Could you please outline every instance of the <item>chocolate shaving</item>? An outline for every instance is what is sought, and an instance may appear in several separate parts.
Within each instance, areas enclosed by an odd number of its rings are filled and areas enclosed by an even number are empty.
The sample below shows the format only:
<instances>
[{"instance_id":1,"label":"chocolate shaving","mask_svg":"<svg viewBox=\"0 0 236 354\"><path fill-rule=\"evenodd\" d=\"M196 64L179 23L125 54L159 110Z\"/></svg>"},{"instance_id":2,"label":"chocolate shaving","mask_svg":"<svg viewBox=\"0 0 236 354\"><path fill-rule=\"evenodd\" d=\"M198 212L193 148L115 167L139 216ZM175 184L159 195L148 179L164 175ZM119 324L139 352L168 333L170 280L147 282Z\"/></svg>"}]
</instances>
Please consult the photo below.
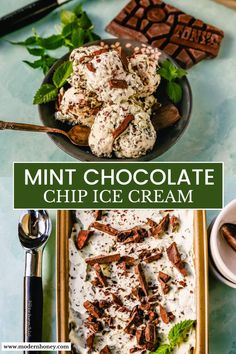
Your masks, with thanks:
<instances>
[{"instance_id":1,"label":"chocolate shaving","mask_svg":"<svg viewBox=\"0 0 236 354\"><path fill-rule=\"evenodd\" d=\"M167 312L165 308L161 305L159 306L160 312L160 316L162 320L165 324L167 324L172 321L173 321L175 317L172 312Z\"/></svg>"},{"instance_id":2,"label":"chocolate shaving","mask_svg":"<svg viewBox=\"0 0 236 354\"><path fill-rule=\"evenodd\" d=\"M220 231L222 236L233 250L236 251L236 225L231 223L226 223L221 226Z\"/></svg>"},{"instance_id":3,"label":"chocolate shaving","mask_svg":"<svg viewBox=\"0 0 236 354\"><path fill-rule=\"evenodd\" d=\"M121 300L116 294L112 293L112 295L111 293L113 301L116 305L120 306L123 306L123 304Z\"/></svg>"},{"instance_id":4,"label":"chocolate shaving","mask_svg":"<svg viewBox=\"0 0 236 354\"><path fill-rule=\"evenodd\" d=\"M120 260L121 262L125 262L127 264L125 265L129 265L130 266L135 264L135 258L130 256L122 256Z\"/></svg>"},{"instance_id":5,"label":"chocolate shaving","mask_svg":"<svg viewBox=\"0 0 236 354\"><path fill-rule=\"evenodd\" d=\"M176 232L179 228L180 224L179 220L176 216L172 215L170 219L170 227L171 225L172 232Z\"/></svg>"},{"instance_id":6,"label":"chocolate shaving","mask_svg":"<svg viewBox=\"0 0 236 354\"><path fill-rule=\"evenodd\" d=\"M134 227L134 228L118 232L117 237L117 242L121 242L125 244L134 242L137 243L142 241L144 241L142 240L148 236L147 230L141 227Z\"/></svg>"},{"instance_id":7,"label":"chocolate shaving","mask_svg":"<svg viewBox=\"0 0 236 354\"><path fill-rule=\"evenodd\" d=\"M161 279L159 279L160 284L163 292L165 295L170 291L170 286L167 284Z\"/></svg>"},{"instance_id":8,"label":"chocolate shaving","mask_svg":"<svg viewBox=\"0 0 236 354\"><path fill-rule=\"evenodd\" d=\"M158 339L157 338L157 331L156 326L152 323L147 323L147 325L145 329L145 339L147 343L146 347L147 347L148 350L155 350L157 343Z\"/></svg>"},{"instance_id":9,"label":"chocolate shaving","mask_svg":"<svg viewBox=\"0 0 236 354\"><path fill-rule=\"evenodd\" d=\"M140 302L142 298L144 295L145 295L143 291L140 287L134 287L136 288L132 288L132 292L133 296L139 300Z\"/></svg>"},{"instance_id":10,"label":"chocolate shaving","mask_svg":"<svg viewBox=\"0 0 236 354\"><path fill-rule=\"evenodd\" d=\"M94 317L97 318L97 319L102 317L102 313L100 309L94 304L91 302L87 300L88 301L85 301L83 305L88 312Z\"/></svg>"},{"instance_id":11,"label":"chocolate shaving","mask_svg":"<svg viewBox=\"0 0 236 354\"><path fill-rule=\"evenodd\" d=\"M155 237L155 238L159 238L161 236L168 230L169 224L169 214L165 215L167 216L162 217L164 218L158 223L160 224L153 224L150 231L151 231L151 235Z\"/></svg>"},{"instance_id":12,"label":"chocolate shaving","mask_svg":"<svg viewBox=\"0 0 236 354\"><path fill-rule=\"evenodd\" d=\"M85 325L86 327L90 329L93 333L96 333L102 331L103 327L102 329L102 325L101 322L87 321L86 320Z\"/></svg>"},{"instance_id":13,"label":"chocolate shaving","mask_svg":"<svg viewBox=\"0 0 236 354\"><path fill-rule=\"evenodd\" d=\"M93 267L96 273L97 277L98 278L100 283L101 283L103 287L107 287L108 286L107 279L104 275L102 271L101 266L97 263L95 263Z\"/></svg>"},{"instance_id":14,"label":"chocolate shaving","mask_svg":"<svg viewBox=\"0 0 236 354\"><path fill-rule=\"evenodd\" d=\"M103 219L102 218L102 210L95 210L94 212L94 216L96 221L99 220Z\"/></svg>"},{"instance_id":15,"label":"chocolate shaving","mask_svg":"<svg viewBox=\"0 0 236 354\"><path fill-rule=\"evenodd\" d=\"M118 127L114 130L112 134L114 139L114 140L122 134L128 127L128 126L132 120L134 120L135 116L131 114L127 114L124 119Z\"/></svg>"},{"instance_id":16,"label":"chocolate shaving","mask_svg":"<svg viewBox=\"0 0 236 354\"><path fill-rule=\"evenodd\" d=\"M186 276L188 274L186 269L185 268L185 264L181 259L180 254L177 248L177 246L175 242L174 242L166 249L168 257L171 262L179 271L183 276Z\"/></svg>"},{"instance_id":17,"label":"chocolate shaving","mask_svg":"<svg viewBox=\"0 0 236 354\"><path fill-rule=\"evenodd\" d=\"M95 337L95 335L93 332L91 335L90 333L86 339L86 343L88 347L88 348L93 350L94 341Z\"/></svg>"},{"instance_id":18,"label":"chocolate shaving","mask_svg":"<svg viewBox=\"0 0 236 354\"><path fill-rule=\"evenodd\" d=\"M109 49L107 48L104 48L97 50L92 53L91 54L90 56L94 57L100 55L109 51Z\"/></svg>"},{"instance_id":19,"label":"chocolate shaving","mask_svg":"<svg viewBox=\"0 0 236 354\"><path fill-rule=\"evenodd\" d=\"M77 241L77 246L80 251L87 243L89 238L89 237L93 235L94 232L91 230L80 230L78 234Z\"/></svg>"},{"instance_id":20,"label":"chocolate shaving","mask_svg":"<svg viewBox=\"0 0 236 354\"><path fill-rule=\"evenodd\" d=\"M111 354L111 352L108 346L107 345L98 353L101 354Z\"/></svg>"},{"instance_id":21,"label":"chocolate shaving","mask_svg":"<svg viewBox=\"0 0 236 354\"><path fill-rule=\"evenodd\" d=\"M94 73L96 72L96 69L94 67L92 63L87 63L86 66L88 70Z\"/></svg>"},{"instance_id":22,"label":"chocolate shaving","mask_svg":"<svg viewBox=\"0 0 236 354\"><path fill-rule=\"evenodd\" d=\"M110 79L108 83L111 89L126 89L128 88L128 84L127 81L119 79Z\"/></svg>"},{"instance_id":23,"label":"chocolate shaving","mask_svg":"<svg viewBox=\"0 0 236 354\"><path fill-rule=\"evenodd\" d=\"M110 263L119 261L121 257L120 254L110 254L108 255L104 255L92 257L85 260L87 264L91 265L92 266L96 264L96 263L101 264L108 264Z\"/></svg>"},{"instance_id":24,"label":"chocolate shaving","mask_svg":"<svg viewBox=\"0 0 236 354\"><path fill-rule=\"evenodd\" d=\"M155 254L143 259L144 262L146 263L150 263L154 261L158 260L162 257L162 253L159 252Z\"/></svg>"},{"instance_id":25,"label":"chocolate shaving","mask_svg":"<svg viewBox=\"0 0 236 354\"><path fill-rule=\"evenodd\" d=\"M135 272L138 277L138 279L140 283L140 285L145 295L148 296L148 286L143 272L141 264L140 263L136 265L134 269Z\"/></svg>"},{"instance_id":26,"label":"chocolate shaving","mask_svg":"<svg viewBox=\"0 0 236 354\"><path fill-rule=\"evenodd\" d=\"M118 234L118 230L117 230L109 225L110 224L103 224L96 221L90 225L92 227L98 230L108 234L112 236L116 236Z\"/></svg>"}]
</instances>

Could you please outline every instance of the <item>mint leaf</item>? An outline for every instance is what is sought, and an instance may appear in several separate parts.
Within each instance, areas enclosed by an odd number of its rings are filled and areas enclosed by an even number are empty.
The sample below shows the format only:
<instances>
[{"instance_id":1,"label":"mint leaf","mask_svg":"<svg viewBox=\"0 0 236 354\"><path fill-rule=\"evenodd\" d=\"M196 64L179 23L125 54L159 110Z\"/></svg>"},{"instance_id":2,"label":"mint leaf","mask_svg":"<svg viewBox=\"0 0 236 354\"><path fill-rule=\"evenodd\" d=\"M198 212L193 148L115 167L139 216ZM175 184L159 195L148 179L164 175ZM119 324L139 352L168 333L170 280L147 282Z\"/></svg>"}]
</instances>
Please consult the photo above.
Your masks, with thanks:
<instances>
[{"instance_id":1,"label":"mint leaf","mask_svg":"<svg viewBox=\"0 0 236 354\"><path fill-rule=\"evenodd\" d=\"M172 81L168 81L166 86L167 94L171 101L175 102L173 103L178 103L182 98L182 87L181 85L177 83Z\"/></svg>"},{"instance_id":2,"label":"mint leaf","mask_svg":"<svg viewBox=\"0 0 236 354\"><path fill-rule=\"evenodd\" d=\"M185 320L179 323L178 323L172 327L168 335L168 338L170 342L170 344L172 348L180 344L185 340L187 335L196 322L195 320Z\"/></svg>"},{"instance_id":3,"label":"mint leaf","mask_svg":"<svg viewBox=\"0 0 236 354\"><path fill-rule=\"evenodd\" d=\"M75 13L71 11L63 10L60 15L61 22L66 25L71 23L75 21L77 18L76 14Z\"/></svg>"},{"instance_id":4,"label":"mint leaf","mask_svg":"<svg viewBox=\"0 0 236 354\"><path fill-rule=\"evenodd\" d=\"M160 346L159 346L157 350L154 352L149 353L151 354L172 354L173 352L173 351L170 345L168 344L164 344Z\"/></svg>"},{"instance_id":5,"label":"mint leaf","mask_svg":"<svg viewBox=\"0 0 236 354\"><path fill-rule=\"evenodd\" d=\"M10 41L11 44L16 45L20 45L24 46L35 45L37 44L37 37L35 36L32 36L28 37L25 41L13 42L15 41Z\"/></svg>"},{"instance_id":6,"label":"mint leaf","mask_svg":"<svg viewBox=\"0 0 236 354\"><path fill-rule=\"evenodd\" d=\"M158 71L158 72L161 76L162 77L168 81L173 81L187 75L187 73L184 69L176 67L169 59L166 59L165 61L160 64L160 68Z\"/></svg>"},{"instance_id":7,"label":"mint leaf","mask_svg":"<svg viewBox=\"0 0 236 354\"><path fill-rule=\"evenodd\" d=\"M53 35L46 38L41 38L40 36L37 40L38 45L43 48L50 50L54 50L60 47L64 44L64 39L61 34L57 35Z\"/></svg>"},{"instance_id":8,"label":"mint leaf","mask_svg":"<svg viewBox=\"0 0 236 354\"><path fill-rule=\"evenodd\" d=\"M40 56L44 55L45 51L43 48L37 48L33 47L35 48L30 48L28 47L27 49L30 54L34 56Z\"/></svg>"},{"instance_id":9,"label":"mint leaf","mask_svg":"<svg viewBox=\"0 0 236 354\"><path fill-rule=\"evenodd\" d=\"M37 60L33 62L27 61L28 60L23 60L24 64L25 63L32 68L36 69L37 68L42 68L43 62L43 61L44 60L40 59L38 60Z\"/></svg>"},{"instance_id":10,"label":"mint leaf","mask_svg":"<svg viewBox=\"0 0 236 354\"><path fill-rule=\"evenodd\" d=\"M92 25L92 23L88 16L86 12L82 12L82 13L79 19L78 20L78 25L84 29L89 29Z\"/></svg>"},{"instance_id":11,"label":"mint leaf","mask_svg":"<svg viewBox=\"0 0 236 354\"><path fill-rule=\"evenodd\" d=\"M82 4L78 4L73 10L73 11L78 18L82 13L83 11Z\"/></svg>"},{"instance_id":12,"label":"mint leaf","mask_svg":"<svg viewBox=\"0 0 236 354\"><path fill-rule=\"evenodd\" d=\"M41 104L53 101L57 98L58 90L54 85L50 84L43 84L38 90L35 95L34 97L33 104Z\"/></svg>"},{"instance_id":13,"label":"mint leaf","mask_svg":"<svg viewBox=\"0 0 236 354\"><path fill-rule=\"evenodd\" d=\"M74 48L76 48L82 46L84 44L84 40L85 30L82 28L76 28L72 31L71 42Z\"/></svg>"},{"instance_id":14,"label":"mint leaf","mask_svg":"<svg viewBox=\"0 0 236 354\"><path fill-rule=\"evenodd\" d=\"M54 84L57 88L61 88L65 83L71 74L73 70L72 67L72 62L68 61L66 61L57 68L53 75L53 77L52 79Z\"/></svg>"}]
</instances>

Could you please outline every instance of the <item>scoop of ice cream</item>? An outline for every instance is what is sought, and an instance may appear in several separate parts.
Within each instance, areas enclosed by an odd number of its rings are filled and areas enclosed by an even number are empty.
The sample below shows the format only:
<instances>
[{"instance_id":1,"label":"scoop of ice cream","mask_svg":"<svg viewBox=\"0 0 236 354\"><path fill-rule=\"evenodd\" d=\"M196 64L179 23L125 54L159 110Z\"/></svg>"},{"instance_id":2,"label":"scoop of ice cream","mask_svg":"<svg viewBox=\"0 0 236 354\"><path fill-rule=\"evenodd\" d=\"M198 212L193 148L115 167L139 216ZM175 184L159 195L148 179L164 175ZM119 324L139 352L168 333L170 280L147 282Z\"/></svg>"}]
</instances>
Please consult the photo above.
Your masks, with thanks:
<instances>
[{"instance_id":1,"label":"scoop of ice cream","mask_svg":"<svg viewBox=\"0 0 236 354\"><path fill-rule=\"evenodd\" d=\"M56 119L60 120L64 122L68 122L73 125L78 124L84 125L90 127L91 127L94 121L95 116L100 108L102 103L98 101L96 95L92 93L89 93L81 89L73 88L75 87L70 87L65 93L62 89L60 92L59 97L58 111L56 113Z\"/></svg>"},{"instance_id":2,"label":"scoop of ice cream","mask_svg":"<svg viewBox=\"0 0 236 354\"><path fill-rule=\"evenodd\" d=\"M144 112L140 106L129 102L125 102L119 105L117 104L107 105L102 109L98 113L93 124L89 138L89 145L93 154L99 156L110 157L114 150L118 158L119 157L134 158L143 155L153 147L156 139L156 133L154 127L153 127L148 113ZM124 121L128 115L133 115L133 119L128 126L118 137L114 139L114 132Z\"/></svg>"},{"instance_id":3,"label":"scoop of ice cream","mask_svg":"<svg viewBox=\"0 0 236 354\"><path fill-rule=\"evenodd\" d=\"M159 52L155 53L149 53L148 49L146 49L146 52L134 53L130 60L129 65L129 69L137 73L141 80L143 85L140 87L139 92L140 96L147 96L153 94L157 88L160 83L160 75L157 73Z\"/></svg>"},{"instance_id":4,"label":"scoop of ice cream","mask_svg":"<svg viewBox=\"0 0 236 354\"><path fill-rule=\"evenodd\" d=\"M153 95L149 95L151 96L141 97L140 97L132 99L132 100L135 104L140 105L140 106L144 111L150 115L151 115L153 106L158 102L155 96Z\"/></svg>"},{"instance_id":5,"label":"scoop of ice cream","mask_svg":"<svg viewBox=\"0 0 236 354\"><path fill-rule=\"evenodd\" d=\"M85 88L87 84L86 79L84 75L84 65L91 60L91 54L95 52L100 50L104 48L103 47L95 45L91 46L85 47L81 47L74 49L70 55L70 58L69 58L72 63L73 67L73 74L69 80L68 80L71 85L77 87L81 87Z\"/></svg>"}]
</instances>

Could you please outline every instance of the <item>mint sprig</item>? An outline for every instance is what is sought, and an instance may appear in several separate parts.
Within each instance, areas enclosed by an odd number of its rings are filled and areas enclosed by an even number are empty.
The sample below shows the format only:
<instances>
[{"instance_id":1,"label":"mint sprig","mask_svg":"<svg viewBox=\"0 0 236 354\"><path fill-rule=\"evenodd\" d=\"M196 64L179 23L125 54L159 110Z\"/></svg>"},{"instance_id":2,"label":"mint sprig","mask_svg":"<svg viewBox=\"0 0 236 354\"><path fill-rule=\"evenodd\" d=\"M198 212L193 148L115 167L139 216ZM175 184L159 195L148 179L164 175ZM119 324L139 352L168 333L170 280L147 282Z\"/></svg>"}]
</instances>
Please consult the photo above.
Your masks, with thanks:
<instances>
[{"instance_id":1,"label":"mint sprig","mask_svg":"<svg viewBox=\"0 0 236 354\"><path fill-rule=\"evenodd\" d=\"M31 55L38 58L34 61L24 60L23 62L35 69L41 69L45 75L57 59L50 55L50 51L65 47L65 54L68 50L72 50L88 42L96 40L101 38L94 32L94 27L90 19L87 14L83 9L81 4L77 5L73 11L63 10L60 14L61 23L60 24L61 32L47 37L42 37L33 29L33 35L23 41L17 42L10 42L11 44L24 46Z\"/></svg>"},{"instance_id":2,"label":"mint sprig","mask_svg":"<svg viewBox=\"0 0 236 354\"><path fill-rule=\"evenodd\" d=\"M161 344L163 345L159 346L155 352L151 352L150 354L172 354L175 348L185 341L191 329L195 326L196 322L195 320L184 320L174 325L170 330L168 336L169 343Z\"/></svg>"},{"instance_id":3,"label":"mint sprig","mask_svg":"<svg viewBox=\"0 0 236 354\"><path fill-rule=\"evenodd\" d=\"M172 102L177 103L181 101L183 92L182 91L182 87L179 83L178 80L187 75L187 71L181 68L176 67L169 59L167 59L161 63L158 72L163 79L167 81L166 86L166 92L168 96Z\"/></svg>"},{"instance_id":4,"label":"mint sprig","mask_svg":"<svg viewBox=\"0 0 236 354\"><path fill-rule=\"evenodd\" d=\"M72 63L69 61L65 61L67 62L62 63L55 71L52 78L53 84L44 84L39 88L34 97L33 104L41 104L48 103L48 102L56 100L58 93L59 89L65 84L67 80L70 76L73 70L72 67Z\"/></svg>"}]
</instances>

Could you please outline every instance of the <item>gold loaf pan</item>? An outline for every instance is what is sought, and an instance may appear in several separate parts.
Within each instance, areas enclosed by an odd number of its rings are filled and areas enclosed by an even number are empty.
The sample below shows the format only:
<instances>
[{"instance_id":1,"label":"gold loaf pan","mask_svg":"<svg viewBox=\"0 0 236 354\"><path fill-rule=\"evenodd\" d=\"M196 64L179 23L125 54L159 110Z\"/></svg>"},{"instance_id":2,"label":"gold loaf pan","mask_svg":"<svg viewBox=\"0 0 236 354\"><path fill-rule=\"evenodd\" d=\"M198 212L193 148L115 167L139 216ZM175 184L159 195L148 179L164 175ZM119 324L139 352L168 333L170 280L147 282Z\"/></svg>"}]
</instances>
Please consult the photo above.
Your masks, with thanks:
<instances>
[{"instance_id":1,"label":"gold loaf pan","mask_svg":"<svg viewBox=\"0 0 236 354\"><path fill-rule=\"evenodd\" d=\"M195 262L196 279L197 301L197 316L196 339L196 343L195 354L208 354L208 256L207 243L206 220L206 215L204 210L196 210L194 213L194 240ZM57 297L57 337L58 342L69 342L69 257L68 241L71 233L73 224L72 217L72 211L67 210L63 210L57 212ZM59 352L65 354L69 352Z\"/></svg>"}]
</instances>

